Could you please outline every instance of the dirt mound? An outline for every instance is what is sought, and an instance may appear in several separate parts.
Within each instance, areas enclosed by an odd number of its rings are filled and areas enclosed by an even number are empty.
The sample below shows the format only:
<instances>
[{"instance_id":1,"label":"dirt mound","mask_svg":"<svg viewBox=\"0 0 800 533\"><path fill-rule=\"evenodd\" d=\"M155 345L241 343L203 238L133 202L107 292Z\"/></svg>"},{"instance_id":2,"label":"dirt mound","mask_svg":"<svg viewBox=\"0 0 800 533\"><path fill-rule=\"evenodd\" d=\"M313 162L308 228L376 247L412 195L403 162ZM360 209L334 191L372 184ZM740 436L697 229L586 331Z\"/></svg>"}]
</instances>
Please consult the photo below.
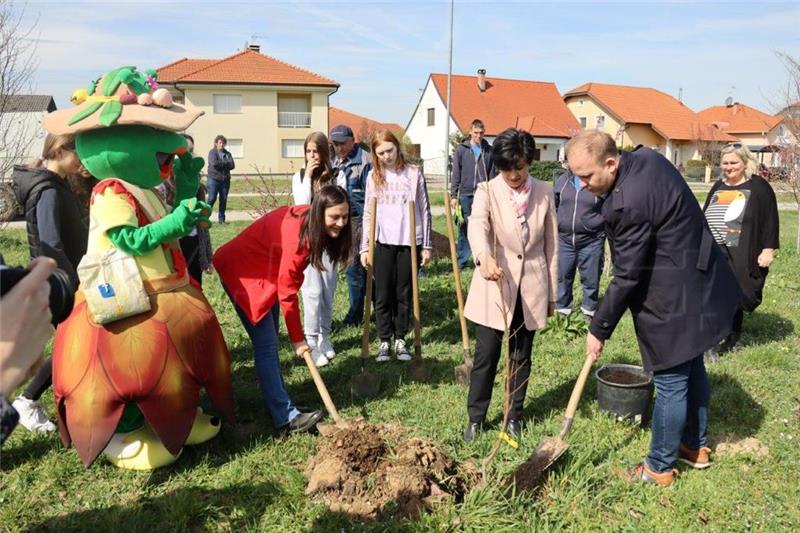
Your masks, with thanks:
<instances>
[{"instance_id":1,"label":"dirt mound","mask_svg":"<svg viewBox=\"0 0 800 533\"><path fill-rule=\"evenodd\" d=\"M770 456L770 451L768 447L759 440L753 437L749 437L738 441L728 442L721 442L717 444L715 452L719 455L749 455L755 458L764 458Z\"/></svg>"},{"instance_id":2,"label":"dirt mound","mask_svg":"<svg viewBox=\"0 0 800 533\"><path fill-rule=\"evenodd\" d=\"M373 519L380 515L397 515L405 517L416 517L424 510L430 510L439 502L450 500L458 501L477 478L476 470L468 466L460 466L430 442L416 437L408 438L399 426L370 424L362 420L356 420L322 432L318 442L318 453L309 459L304 473L309 482L305 494L321 498L332 511L345 513L359 519Z\"/></svg>"}]
</instances>

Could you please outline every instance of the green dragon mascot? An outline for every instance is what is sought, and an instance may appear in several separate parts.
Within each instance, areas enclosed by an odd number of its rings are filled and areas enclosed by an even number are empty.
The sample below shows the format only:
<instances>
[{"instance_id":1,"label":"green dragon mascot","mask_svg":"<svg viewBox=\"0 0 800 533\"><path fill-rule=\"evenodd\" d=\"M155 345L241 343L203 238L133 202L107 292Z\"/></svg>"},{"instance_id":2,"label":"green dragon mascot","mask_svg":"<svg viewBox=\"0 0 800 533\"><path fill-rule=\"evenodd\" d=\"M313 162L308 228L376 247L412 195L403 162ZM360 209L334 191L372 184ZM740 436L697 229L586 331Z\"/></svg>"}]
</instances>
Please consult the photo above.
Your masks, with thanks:
<instances>
[{"instance_id":1,"label":"green dragon mascot","mask_svg":"<svg viewBox=\"0 0 800 533\"><path fill-rule=\"evenodd\" d=\"M209 206L195 199L203 159L188 154L186 139L177 132L185 130L203 113L199 109L174 103L168 89L158 87L154 70L142 72L131 66L115 69L72 95L73 108L47 114L42 122L50 133L75 135L77 153L82 163L100 182L92 192L87 258L118 252L133 258L144 289L140 295L150 310L99 325L89 307L92 295L82 292L96 289L82 281L71 316L57 329L53 352L53 383L60 435L65 446L72 444L87 467L101 454L118 467L137 470L149 470L175 462L184 445L200 444L218 435L221 421L204 413L198 406L202 387L226 424L234 421L229 354L217 318L200 290L189 281L177 239L189 233L195 225L208 225ZM170 211L152 189L174 173L176 183L175 208Z\"/></svg>"}]
</instances>

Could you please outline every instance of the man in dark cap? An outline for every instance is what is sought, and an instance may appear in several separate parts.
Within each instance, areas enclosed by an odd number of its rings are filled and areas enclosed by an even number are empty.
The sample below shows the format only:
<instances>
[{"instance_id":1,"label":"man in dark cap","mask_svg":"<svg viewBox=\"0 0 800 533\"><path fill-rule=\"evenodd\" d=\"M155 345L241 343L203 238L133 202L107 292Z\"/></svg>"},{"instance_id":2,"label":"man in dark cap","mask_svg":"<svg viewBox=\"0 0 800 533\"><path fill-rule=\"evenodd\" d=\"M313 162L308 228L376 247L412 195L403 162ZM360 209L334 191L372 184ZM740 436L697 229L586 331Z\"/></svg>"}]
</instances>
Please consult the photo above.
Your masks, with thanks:
<instances>
[{"instance_id":1,"label":"man in dark cap","mask_svg":"<svg viewBox=\"0 0 800 533\"><path fill-rule=\"evenodd\" d=\"M333 145L336 156L333 164L335 177L339 183L344 182L350 198L351 216L351 225L354 237L353 242L353 260L345 272L349 291L350 307L343 321L343 326L358 325L363 320L366 285L366 272L358 258L367 177L371 169L371 156L360 145L355 142L353 130L345 125L337 125L330 131L330 139Z\"/></svg>"}]
</instances>

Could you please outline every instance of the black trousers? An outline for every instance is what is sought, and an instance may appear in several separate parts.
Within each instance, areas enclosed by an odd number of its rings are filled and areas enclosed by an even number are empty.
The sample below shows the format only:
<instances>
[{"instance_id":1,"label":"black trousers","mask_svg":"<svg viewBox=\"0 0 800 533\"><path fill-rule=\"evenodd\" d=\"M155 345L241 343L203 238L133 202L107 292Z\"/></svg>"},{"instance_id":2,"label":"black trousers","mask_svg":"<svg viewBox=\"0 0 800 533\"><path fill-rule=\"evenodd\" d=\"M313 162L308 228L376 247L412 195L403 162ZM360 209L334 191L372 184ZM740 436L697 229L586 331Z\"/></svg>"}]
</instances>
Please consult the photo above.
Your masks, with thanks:
<instances>
[{"instance_id":1,"label":"black trousers","mask_svg":"<svg viewBox=\"0 0 800 533\"><path fill-rule=\"evenodd\" d=\"M197 235L191 236L185 236L180 238L179 242L182 253L186 261L188 275L202 285L202 270L199 258L199 238Z\"/></svg>"},{"instance_id":2,"label":"black trousers","mask_svg":"<svg viewBox=\"0 0 800 533\"><path fill-rule=\"evenodd\" d=\"M483 423L491 400L494 382L501 353L501 346L504 332L476 324L476 347L468 394L467 404L469 421ZM518 294L515 309L510 327L509 350L511 383L510 388L511 394L510 419L521 420L531 368L531 355L535 330L527 330L524 325L524 318L522 310L522 296Z\"/></svg>"},{"instance_id":3,"label":"black trousers","mask_svg":"<svg viewBox=\"0 0 800 533\"><path fill-rule=\"evenodd\" d=\"M376 242L374 253L375 303L376 323L378 334L381 341L389 341L393 337L397 339L403 339L408 331L411 314L411 250L409 246L390 245Z\"/></svg>"},{"instance_id":4,"label":"black trousers","mask_svg":"<svg viewBox=\"0 0 800 533\"><path fill-rule=\"evenodd\" d=\"M30 400L38 401L47 389L51 387L52 383L52 358L48 357L44 361L21 395Z\"/></svg>"}]
</instances>

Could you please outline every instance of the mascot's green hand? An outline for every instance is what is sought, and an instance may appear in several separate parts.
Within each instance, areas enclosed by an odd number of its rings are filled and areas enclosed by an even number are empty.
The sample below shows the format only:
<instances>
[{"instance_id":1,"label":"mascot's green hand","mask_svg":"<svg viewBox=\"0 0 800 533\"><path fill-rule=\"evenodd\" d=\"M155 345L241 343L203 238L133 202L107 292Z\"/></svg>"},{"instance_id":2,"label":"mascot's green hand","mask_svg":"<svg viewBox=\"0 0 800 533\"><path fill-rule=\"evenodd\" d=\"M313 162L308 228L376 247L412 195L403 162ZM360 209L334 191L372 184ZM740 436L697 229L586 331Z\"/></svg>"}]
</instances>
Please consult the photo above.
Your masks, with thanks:
<instances>
[{"instance_id":1,"label":"mascot's green hand","mask_svg":"<svg viewBox=\"0 0 800 533\"><path fill-rule=\"evenodd\" d=\"M182 154L175 159L173 167L174 171L176 188L175 193L175 199L178 203L183 200L196 197L199 184L199 174L205 163L203 157L195 157L187 152Z\"/></svg>"},{"instance_id":2,"label":"mascot's green hand","mask_svg":"<svg viewBox=\"0 0 800 533\"><path fill-rule=\"evenodd\" d=\"M210 206L204 202L199 201L194 197L180 202L170 214L159 220L142 227L121 226L110 229L107 233L111 241L121 250L128 254L136 256L146 254L162 244L186 235L198 224L209 223L207 213L210 213Z\"/></svg>"}]
</instances>

